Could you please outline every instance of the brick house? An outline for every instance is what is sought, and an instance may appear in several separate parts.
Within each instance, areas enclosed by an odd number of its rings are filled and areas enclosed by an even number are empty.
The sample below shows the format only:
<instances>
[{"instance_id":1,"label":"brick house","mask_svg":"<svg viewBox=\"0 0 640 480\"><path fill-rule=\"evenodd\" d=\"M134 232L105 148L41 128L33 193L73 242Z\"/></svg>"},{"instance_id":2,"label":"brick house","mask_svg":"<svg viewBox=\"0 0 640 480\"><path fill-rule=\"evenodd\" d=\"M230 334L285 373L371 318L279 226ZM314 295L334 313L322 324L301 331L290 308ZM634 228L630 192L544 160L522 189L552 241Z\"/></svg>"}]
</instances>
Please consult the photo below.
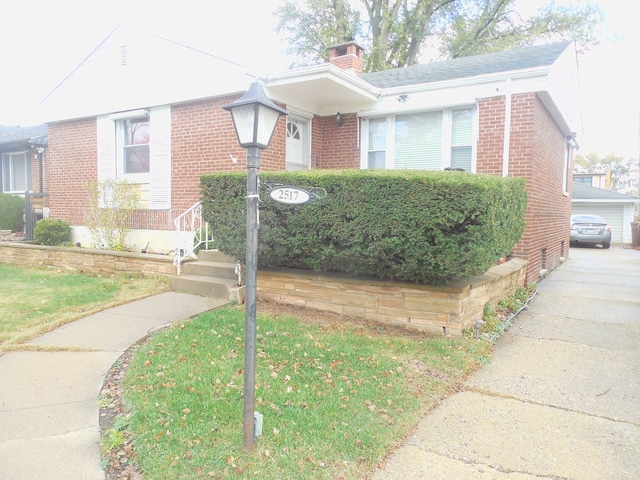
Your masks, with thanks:
<instances>
[{"instance_id":1,"label":"brick house","mask_svg":"<svg viewBox=\"0 0 640 480\"><path fill-rule=\"evenodd\" d=\"M362 49L353 42L331 48L329 63L260 76L268 96L288 110L288 116L280 120L270 146L262 155L262 170L330 169L355 168L436 169L455 168L478 173L525 176L529 195L526 232L512 254L530 260L528 283L557 266L568 253L572 162L577 126L577 62L572 44L564 43L526 48L367 74L362 73ZM252 80L243 66L131 28L119 27L43 101L49 128L49 146L45 163L45 179L51 216L71 222L76 240L88 243L82 217L88 201L83 184L109 178L127 178L139 185L143 201L135 216L128 242L136 249L150 242L150 249L171 251L175 244L174 219L199 200L199 176L216 171L245 170L245 152L238 145L229 113L220 107L240 97Z\"/></svg>"}]
</instances>

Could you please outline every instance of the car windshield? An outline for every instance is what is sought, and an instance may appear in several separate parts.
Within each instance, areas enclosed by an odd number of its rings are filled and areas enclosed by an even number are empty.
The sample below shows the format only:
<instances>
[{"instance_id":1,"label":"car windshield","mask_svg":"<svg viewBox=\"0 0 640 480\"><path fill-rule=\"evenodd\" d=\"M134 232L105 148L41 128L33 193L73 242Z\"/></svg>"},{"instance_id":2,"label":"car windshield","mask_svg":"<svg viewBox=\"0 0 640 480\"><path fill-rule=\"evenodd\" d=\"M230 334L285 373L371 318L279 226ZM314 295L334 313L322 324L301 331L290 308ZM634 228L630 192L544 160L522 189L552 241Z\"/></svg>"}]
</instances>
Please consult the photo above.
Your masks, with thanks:
<instances>
[{"instance_id":1,"label":"car windshield","mask_svg":"<svg viewBox=\"0 0 640 480\"><path fill-rule=\"evenodd\" d=\"M593 223L598 224L606 224L606 221L602 217L594 215L582 215L578 216L573 216L571 220L573 224Z\"/></svg>"}]
</instances>

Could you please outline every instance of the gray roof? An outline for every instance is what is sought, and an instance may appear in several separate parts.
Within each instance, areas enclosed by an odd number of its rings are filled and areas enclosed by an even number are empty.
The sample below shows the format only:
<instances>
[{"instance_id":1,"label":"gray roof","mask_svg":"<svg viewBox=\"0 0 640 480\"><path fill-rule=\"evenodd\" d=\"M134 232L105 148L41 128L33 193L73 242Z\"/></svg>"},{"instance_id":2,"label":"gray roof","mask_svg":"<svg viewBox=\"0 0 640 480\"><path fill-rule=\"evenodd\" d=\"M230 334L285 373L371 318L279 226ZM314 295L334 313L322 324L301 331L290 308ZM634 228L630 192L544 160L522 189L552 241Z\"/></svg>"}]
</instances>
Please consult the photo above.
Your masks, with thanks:
<instances>
[{"instance_id":1,"label":"gray roof","mask_svg":"<svg viewBox=\"0 0 640 480\"><path fill-rule=\"evenodd\" d=\"M48 128L45 124L25 127L15 126L0 126L0 144L27 143L38 145L46 145L47 142Z\"/></svg>"},{"instance_id":2,"label":"gray roof","mask_svg":"<svg viewBox=\"0 0 640 480\"><path fill-rule=\"evenodd\" d=\"M547 45L527 47L460 58L445 61L429 63L364 74L360 75L360 78L379 88L387 88L445 81L488 74L526 69L552 65L571 43L566 41Z\"/></svg>"},{"instance_id":3,"label":"gray roof","mask_svg":"<svg viewBox=\"0 0 640 480\"><path fill-rule=\"evenodd\" d=\"M572 200L592 200L596 201L600 200L609 201L618 201L628 203L640 203L640 198L633 196L595 187L582 184L577 182L573 182L572 193Z\"/></svg>"}]
</instances>

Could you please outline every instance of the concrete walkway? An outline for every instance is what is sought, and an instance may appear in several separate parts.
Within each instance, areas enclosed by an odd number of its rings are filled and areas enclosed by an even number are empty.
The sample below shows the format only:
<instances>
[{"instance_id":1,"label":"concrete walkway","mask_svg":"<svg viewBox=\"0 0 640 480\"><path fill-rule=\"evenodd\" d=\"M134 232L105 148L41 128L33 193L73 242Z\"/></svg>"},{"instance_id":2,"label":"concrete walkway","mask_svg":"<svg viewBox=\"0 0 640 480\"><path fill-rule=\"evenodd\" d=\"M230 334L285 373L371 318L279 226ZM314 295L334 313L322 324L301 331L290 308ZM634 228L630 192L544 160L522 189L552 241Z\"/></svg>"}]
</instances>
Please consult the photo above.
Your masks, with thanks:
<instances>
[{"instance_id":1,"label":"concrete walkway","mask_svg":"<svg viewBox=\"0 0 640 480\"><path fill-rule=\"evenodd\" d=\"M613 247L608 250L593 248L572 248L568 260L539 283L537 296L498 343L491 363L471 378L462 391L448 398L421 422L416 431L390 459L385 468L376 472L372 480L425 479L434 480L507 479L640 480L640 251Z\"/></svg>"},{"instance_id":2,"label":"concrete walkway","mask_svg":"<svg viewBox=\"0 0 640 480\"><path fill-rule=\"evenodd\" d=\"M129 346L156 329L223 305L225 301L191 295L168 292L103 311L66 325L35 339L29 343L46 347L77 348L83 351L57 351L9 352L0 357L0 480L104 480L105 475L100 466L101 459L99 447L100 432L98 398L105 376L111 366Z\"/></svg>"}]
</instances>

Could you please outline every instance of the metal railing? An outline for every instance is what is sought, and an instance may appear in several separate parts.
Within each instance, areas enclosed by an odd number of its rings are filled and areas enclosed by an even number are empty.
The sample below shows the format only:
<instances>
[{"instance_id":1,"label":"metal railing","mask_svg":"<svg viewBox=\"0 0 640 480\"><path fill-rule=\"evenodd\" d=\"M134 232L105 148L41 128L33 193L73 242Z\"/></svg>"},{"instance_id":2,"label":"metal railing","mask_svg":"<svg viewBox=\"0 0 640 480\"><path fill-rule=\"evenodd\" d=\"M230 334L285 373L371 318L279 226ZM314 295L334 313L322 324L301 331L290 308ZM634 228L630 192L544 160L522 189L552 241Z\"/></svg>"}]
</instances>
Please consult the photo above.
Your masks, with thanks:
<instances>
[{"instance_id":1,"label":"metal railing","mask_svg":"<svg viewBox=\"0 0 640 480\"><path fill-rule=\"evenodd\" d=\"M177 269L177 274L180 275L181 265L184 259L188 257L195 258L197 248L203 244L208 248L208 243L210 240L208 223L203 221L202 216L202 206L199 201L183 213L174 220L174 225L176 229L177 239L177 245L175 250L174 265Z\"/></svg>"}]
</instances>

